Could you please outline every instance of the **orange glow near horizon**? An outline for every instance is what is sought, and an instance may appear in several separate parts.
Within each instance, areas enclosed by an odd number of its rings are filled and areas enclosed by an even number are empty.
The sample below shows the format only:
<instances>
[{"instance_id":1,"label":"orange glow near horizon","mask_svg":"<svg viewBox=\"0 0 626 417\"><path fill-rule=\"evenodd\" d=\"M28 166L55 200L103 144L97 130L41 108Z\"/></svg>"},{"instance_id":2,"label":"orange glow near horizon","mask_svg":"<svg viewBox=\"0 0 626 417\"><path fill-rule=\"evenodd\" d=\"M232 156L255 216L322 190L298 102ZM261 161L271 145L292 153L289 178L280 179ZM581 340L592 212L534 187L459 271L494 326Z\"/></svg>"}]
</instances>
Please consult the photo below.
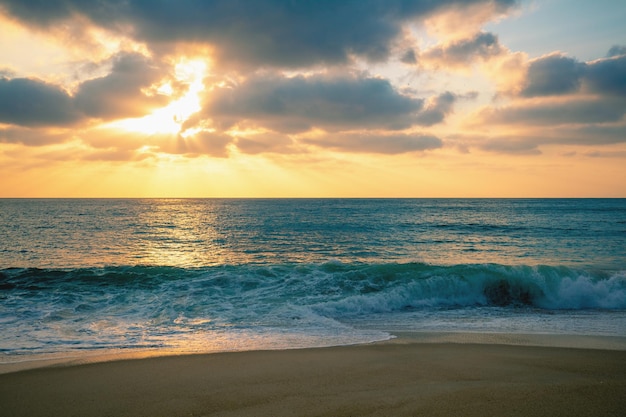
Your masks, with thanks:
<instances>
[{"instance_id":1,"label":"orange glow near horizon","mask_svg":"<svg viewBox=\"0 0 626 417\"><path fill-rule=\"evenodd\" d=\"M433 155L423 158L415 165L415 158L410 155L401 156L349 155L338 153L326 153L323 159L311 162L296 156L256 156L237 154L222 158L171 156L163 158L159 155L133 162L92 161L87 165L80 161L60 161L53 165L32 165L21 170L20 175L11 175L17 167L4 164L0 154L0 174L3 178L2 197L166 197L170 198L217 197L513 197L621 197L626 178L623 166L617 158L598 164L594 158L554 155L548 162L538 163L532 156L504 159L486 153L474 155L473 164L468 164L461 160L452 160L455 156L451 149L445 155Z\"/></svg>"}]
</instances>

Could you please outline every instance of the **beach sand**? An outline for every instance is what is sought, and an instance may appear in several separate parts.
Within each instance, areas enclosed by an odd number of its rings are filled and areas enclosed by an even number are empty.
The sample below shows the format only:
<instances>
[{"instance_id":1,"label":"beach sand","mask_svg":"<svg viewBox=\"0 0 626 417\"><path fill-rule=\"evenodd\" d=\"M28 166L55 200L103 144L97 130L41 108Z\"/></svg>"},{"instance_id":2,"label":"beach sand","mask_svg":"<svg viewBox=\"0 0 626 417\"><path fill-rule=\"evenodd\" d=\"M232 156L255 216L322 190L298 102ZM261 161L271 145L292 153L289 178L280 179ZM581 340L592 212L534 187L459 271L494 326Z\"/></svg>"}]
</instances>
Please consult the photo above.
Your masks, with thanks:
<instances>
[{"instance_id":1,"label":"beach sand","mask_svg":"<svg viewBox=\"0 0 626 417\"><path fill-rule=\"evenodd\" d=\"M626 350L612 350L463 343L421 343L401 338L389 342L355 346L277 351L261 351L180 356L114 361L73 366L56 366L0 375L0 416L16 416L273 416L571 416L623 416L626 409Z\"/></svg>"}]
</instances>

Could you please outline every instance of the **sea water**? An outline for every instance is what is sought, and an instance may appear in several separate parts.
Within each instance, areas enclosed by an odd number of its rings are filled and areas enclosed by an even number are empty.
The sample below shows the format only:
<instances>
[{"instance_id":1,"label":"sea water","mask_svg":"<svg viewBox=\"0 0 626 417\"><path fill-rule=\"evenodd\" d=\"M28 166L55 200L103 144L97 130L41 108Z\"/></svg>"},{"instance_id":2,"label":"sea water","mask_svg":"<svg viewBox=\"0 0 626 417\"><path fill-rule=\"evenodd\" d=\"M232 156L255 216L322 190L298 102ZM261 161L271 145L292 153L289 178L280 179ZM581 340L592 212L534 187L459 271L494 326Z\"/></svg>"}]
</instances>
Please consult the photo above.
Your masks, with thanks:
<instances>
[{"instance_id":1,"label":"sea water","mask_svg":"<svg viewBox=\"0 0 626 417\"><path fill-rule=\"evenodd\" d=\"M199 352L327 346L386 340L399 332L572 335L577 336L626 336L626 199L118 199L0 199L0 363L34 358L110 351Z\"/></svg>"}]
</instances>

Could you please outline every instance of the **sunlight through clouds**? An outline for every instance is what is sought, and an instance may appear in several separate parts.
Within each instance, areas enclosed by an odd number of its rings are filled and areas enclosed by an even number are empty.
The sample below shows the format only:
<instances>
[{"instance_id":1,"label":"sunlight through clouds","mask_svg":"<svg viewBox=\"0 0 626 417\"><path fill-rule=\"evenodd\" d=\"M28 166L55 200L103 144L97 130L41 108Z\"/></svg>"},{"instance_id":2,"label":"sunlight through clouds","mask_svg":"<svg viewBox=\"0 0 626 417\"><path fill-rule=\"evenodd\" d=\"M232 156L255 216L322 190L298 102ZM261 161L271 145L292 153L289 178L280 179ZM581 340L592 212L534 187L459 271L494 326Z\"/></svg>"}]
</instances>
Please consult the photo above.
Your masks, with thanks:
<instances>
[{"instance_id":1,"label":"sunlight through clouds","mask_svg":"<svg viewBox=\"0 0 626 417\"><path fill-rule=\"evenodd\" d=\"M598 0L598 8L560 0L379 0L324 2L271 0L239 2L229 0L158 2L131 0L66 0L57 3L0 0L0 197L49 195L53 189L71 196L117 194L94 177L89 187L60 188L46 168L66 179L110 171L111 177L124 178L133 171L132 181L122 181L119 196L139 193L157 165L164 179L172 168L181 183L160 180L150 189L152 194L173 196L182 192L200 197L231 195L314 196L455 196L462 190L463 196L622 196L626 179L626 54L625 33L626 5L608 0ZM207 187L203 166L223 166L220 186ZM383 167L390 172L383 185L380 180ZM36 179L29 167L37 167L40 178ZM246 167L255 167L250 175L244 174Z\"/></svg>"},{"instance_id":2,"label":"sunlight through clouds","mask_svg":"<svg viewBox=\"0 0 626 417\"><path fill-rule=\"evenodd\" d=\"M174 75L176 82L187 85L187 91L179 98L174 100L165 106L144 117L120 120L110 123L105 127L150 135L159 134L182 134L181 129L184 122L193 114L201 110L200 94L204 89L203 79L207 70L207 64L201 60L189 60L185 59L176 64ZM170 83L158 87L157 91L161 94L171 95L173 91Z\"/></svg>"}]
</instances>

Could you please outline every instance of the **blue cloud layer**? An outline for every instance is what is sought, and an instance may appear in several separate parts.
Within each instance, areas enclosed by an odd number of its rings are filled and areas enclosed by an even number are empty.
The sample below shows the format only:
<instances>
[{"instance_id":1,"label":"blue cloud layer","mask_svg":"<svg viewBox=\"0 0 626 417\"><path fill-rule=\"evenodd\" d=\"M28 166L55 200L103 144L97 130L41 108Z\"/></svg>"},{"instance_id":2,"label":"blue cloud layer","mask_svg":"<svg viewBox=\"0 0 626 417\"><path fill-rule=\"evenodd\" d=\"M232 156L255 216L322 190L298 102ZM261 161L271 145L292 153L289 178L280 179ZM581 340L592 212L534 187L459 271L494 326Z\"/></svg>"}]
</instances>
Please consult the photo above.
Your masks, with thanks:
<instances>
[{"instance_id":1,"label":"blue cloud layer","mask_svg":"<svg viewBox=\"0 0 626 417\"><path fill-rule=\"evenodd\" d=\"M404 23L421 19L446 8L484 4L494 5L496 10L503 11L515 5L516 0L321 0L317 1L269 0L244 1L222 0L203 1L191 0L165 1L143 0L68 0L60 2L9 0L0 0L0 7L4 6L8 13L25 22L49 28L78 14L107 29L127 33L127 28L132 26L135 39L148 43L154 51L179 42L209 43L217 47L218 62L257 66L304 67L311 65L345 63L354 55L375 61L385 60L391 52L392 43L401 35Z\"/></svg>"}]
</instances>

